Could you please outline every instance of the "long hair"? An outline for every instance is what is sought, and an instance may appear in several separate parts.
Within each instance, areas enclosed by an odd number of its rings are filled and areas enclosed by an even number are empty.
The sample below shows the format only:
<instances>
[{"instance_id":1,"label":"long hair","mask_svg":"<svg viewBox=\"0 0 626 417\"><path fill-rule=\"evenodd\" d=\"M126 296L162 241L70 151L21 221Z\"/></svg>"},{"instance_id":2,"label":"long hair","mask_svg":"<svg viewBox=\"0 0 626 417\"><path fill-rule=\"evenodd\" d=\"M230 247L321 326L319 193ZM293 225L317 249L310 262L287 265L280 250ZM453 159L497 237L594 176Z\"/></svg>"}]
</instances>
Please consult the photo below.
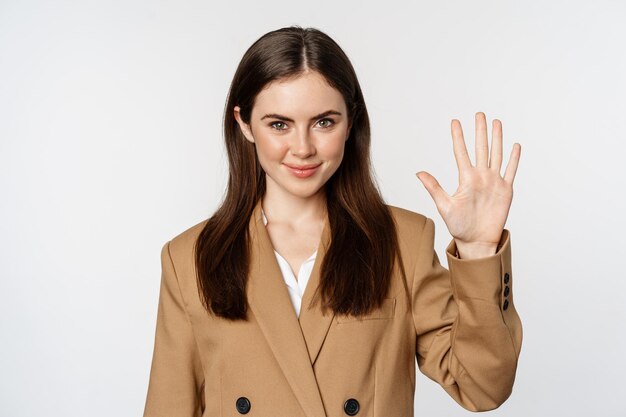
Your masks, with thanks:
<instances>
[{"instance_id":1,"label":"long hair","mask_svg":"<svg viewBox=\"0 0 626 417\"><path fill-rule=\"evenodd\" d=\"M330 85L341 93L347 106L350 135L345 143L343 160L337 170L324 186L330 230L331 242L320 268L320 285L315 294L322 296L322 309L330 308L337 314L363 315L380 306L388 291L395 259L399 259L399 248L394 220L380 193L373 176L370 155L370 124L363 95L354 70L347 56L335 41L318 29L290 26L269 32L256 40L244 54L231 82L224 114L224 136L229 162L229 175L226 194L220 206L208 220L195 243L195 257L199 294L206 310L229 320L246 320L248 307L245 290L250 263L248 223L258 200L263 197L266 189L265 175L257 156L254 143L246 141L233 114L234 106L240 106L241 119L248 125L256 96L269 82L299 76L305 71L315 71L322 75Z\"/></svg>"}]
</instances>

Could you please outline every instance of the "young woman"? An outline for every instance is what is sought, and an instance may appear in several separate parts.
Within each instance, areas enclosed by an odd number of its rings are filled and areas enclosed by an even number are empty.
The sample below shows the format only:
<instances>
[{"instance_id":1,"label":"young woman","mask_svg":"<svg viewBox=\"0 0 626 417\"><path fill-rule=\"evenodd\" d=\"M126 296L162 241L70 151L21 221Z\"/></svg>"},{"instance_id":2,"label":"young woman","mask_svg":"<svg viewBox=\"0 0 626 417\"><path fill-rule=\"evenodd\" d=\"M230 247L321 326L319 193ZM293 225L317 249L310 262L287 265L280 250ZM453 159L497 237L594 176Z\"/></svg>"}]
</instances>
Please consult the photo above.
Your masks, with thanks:
<instances>
[{"instance_id":1,"label":"young woman","mask_svg":"<svg viewBox=\"0 0 626 417\"><path fill-rule=\"evenodd\" d=\"M434 249L434 221L423 215L384 203L371 173L369 115L353 68L340 46L319 30L294 26L266 33L248 49L235 72L227 102L223 127L231 172L224 201L212 216L177 235L163 246L161 284L153 358L144 416L184 417L201 416L325 417L352 416L408 417L414 415L415 361L423 373L441 385L461 406L474 411L494 409L511 394L522 340L522 326L513 302L510 235L504 227L513 195L512 187L521 147L515 145L503 178L500 174L502 158L502 127L494 120L490 156L485 115L476 114L476 166L469 160L459 122L452 120L452 137L461 185L450 197L428 173L418 173L453 237L446 250L449 270L442 266Z\"/></svg>"}]
</instances>

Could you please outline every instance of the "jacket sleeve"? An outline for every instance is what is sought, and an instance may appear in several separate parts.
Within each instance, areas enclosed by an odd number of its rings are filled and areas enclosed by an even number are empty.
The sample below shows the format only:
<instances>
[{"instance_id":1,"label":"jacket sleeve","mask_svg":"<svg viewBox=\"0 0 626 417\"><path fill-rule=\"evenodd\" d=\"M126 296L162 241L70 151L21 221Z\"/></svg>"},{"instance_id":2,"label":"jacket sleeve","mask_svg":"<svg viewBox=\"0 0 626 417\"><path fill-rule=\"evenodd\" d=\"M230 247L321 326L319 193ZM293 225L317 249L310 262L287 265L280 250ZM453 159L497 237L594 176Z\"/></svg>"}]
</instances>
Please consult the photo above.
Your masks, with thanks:
<instances>
[{"instance_id":1,"label":"jacket sleeve","mask_svg":"<svg viewBox=\"0 0 626 417\"><path fill-rule=\"evenodd\" d=\"M522 341L522 325L513 303L510 234L508 230L504 230L495 254L487 257L475 259L461 259L456 256L456 245L453 239L446 249L449 270L442 266L434 249L434 221L427 217L421 234L411 290L412 302L412 313L417 336L416 353L418 365L421 372L441 385L454 400L469 411L487 411L499 407L511 394Z\"/></svg>"},{"instance_id":2,"label":"jacket sleeve","mask_svg":"<svg viewBox=\"0 0 626 417\"><path fill-rule=\"evenodd\" d=\"M202 415L204 377L191 324L185 308L169 249L170 241L163 246L161 253L161 280L153 354L145 407L143 417L194 417Z\"/></svg>"}]
</instances>

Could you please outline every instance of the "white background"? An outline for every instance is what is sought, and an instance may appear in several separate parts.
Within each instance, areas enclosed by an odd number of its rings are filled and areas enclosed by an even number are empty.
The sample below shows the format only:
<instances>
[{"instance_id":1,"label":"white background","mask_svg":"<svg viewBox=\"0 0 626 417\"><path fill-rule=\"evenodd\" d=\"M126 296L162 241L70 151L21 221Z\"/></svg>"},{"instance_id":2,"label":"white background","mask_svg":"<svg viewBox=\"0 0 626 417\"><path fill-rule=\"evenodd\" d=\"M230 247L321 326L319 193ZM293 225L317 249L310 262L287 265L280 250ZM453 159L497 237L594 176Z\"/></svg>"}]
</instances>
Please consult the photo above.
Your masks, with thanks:
<instances>
[{"instance_id":1,"label":"white background","mask_svg":"<svg viewBox=\"0 0 626 417\"><path fill-rule=\"evenodd\" d=\"M624 267L624 131L626 107L625 3L618 1L424 1L411 3L338 1L295 2L65 1L0 1L0 416L139 416L143 410L152 354L160 274L160 249L168 239L209 216L222 198L227 176L221 124L228 86L243 52L264 32L294 24L317 27L333 37L348 54L358 74L371 118L375 172L387 202L433 217L437 226L436 249L445 265L444 250L451 238L428 193L414 174L421 169L432 173L450 194L457 188L457 174L450 133L450 119L460 119L473 161L474 115L478 110L503 121L505 170L514 141L523 145L507 227L511 232L516 305L524 326L524 340L513 394L492 416L624 416L626 289ZM469 416L441 388L418 372L415 416Z\"/></svg>"}]
</instances>

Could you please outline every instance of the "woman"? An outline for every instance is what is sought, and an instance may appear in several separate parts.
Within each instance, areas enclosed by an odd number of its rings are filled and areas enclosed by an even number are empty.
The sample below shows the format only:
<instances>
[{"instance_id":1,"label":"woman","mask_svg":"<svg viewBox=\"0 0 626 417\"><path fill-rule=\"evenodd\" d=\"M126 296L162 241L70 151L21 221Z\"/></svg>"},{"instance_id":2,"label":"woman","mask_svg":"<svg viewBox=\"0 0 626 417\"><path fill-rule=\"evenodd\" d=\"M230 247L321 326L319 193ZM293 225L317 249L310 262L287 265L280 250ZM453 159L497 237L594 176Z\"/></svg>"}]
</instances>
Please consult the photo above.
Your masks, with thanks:
<instances>
[{"instance_id":1,"label":"woman","mask_svg":"<svg viewBox=\"0 0 626 417\"><path fill-rule=\"evenodd\" d=\"M494 120L491 157L489 162L485 114L476 115L476 167L470 163L459 123L452 121L454 151L460 174L460 185L454 196L448 196L433 177L422 171L417 176L429 191L453 238L446 250L450 271L441 266L434 248L434 221L420 214L385 204L372 178L370 159L370 132L366 106L354 70L340 47L321 31L294 26L273 31L258 39L244 55L232 81L223 124L230 169L227 194L214 215L179 234L163 246L161 287L151 372L144 416L325 416L356 415L360 416L405 417L413 415L416 359L421 371L439 384L463 407L476 411L497 408L511 394L522 338L522 325L513 305L510 236L504 226L512 198L512 186L521 148L515 145L504 177L500 176L502 153L502 124Z\"/></svg>"}]
</instances>

